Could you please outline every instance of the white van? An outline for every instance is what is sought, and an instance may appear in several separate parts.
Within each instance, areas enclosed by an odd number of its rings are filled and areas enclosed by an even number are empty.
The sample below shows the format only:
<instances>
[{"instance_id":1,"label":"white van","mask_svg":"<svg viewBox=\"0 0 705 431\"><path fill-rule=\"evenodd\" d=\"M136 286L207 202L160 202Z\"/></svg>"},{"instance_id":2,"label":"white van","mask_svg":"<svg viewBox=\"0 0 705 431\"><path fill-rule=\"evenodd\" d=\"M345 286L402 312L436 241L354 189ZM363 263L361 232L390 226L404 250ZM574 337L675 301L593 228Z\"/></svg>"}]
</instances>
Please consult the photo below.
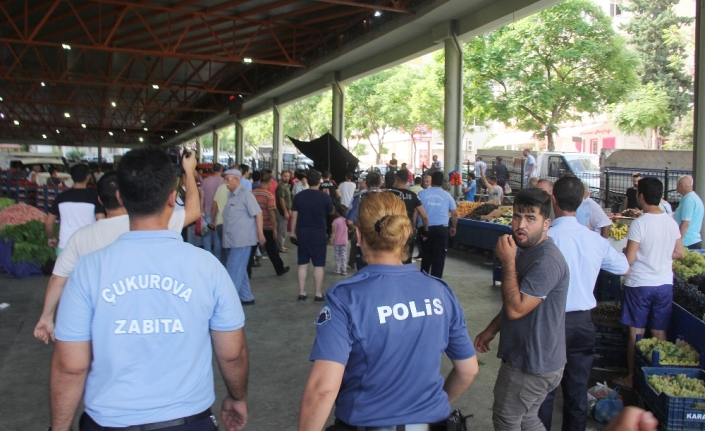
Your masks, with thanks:
<instances>
[{"instance_id":1,"label":"white van","mask_svg":"<svg viewBox=\"0 0 705 431\"><path fill-rule=\"evenodd\" d=\"M0 170L8 170L13 169L17 172L20 172L24 179L28 178L30 172L36 164L41 166L41 171L38 175L37 182L40 185L45 185L49 177L49 171L51 167L56 168L58 177L64 180L66 186L72 187L73 183L71 176L68 172L68 167L60 155L51 153L10 152L4 151L0 151Z\"/></svg>"}]
</instances>

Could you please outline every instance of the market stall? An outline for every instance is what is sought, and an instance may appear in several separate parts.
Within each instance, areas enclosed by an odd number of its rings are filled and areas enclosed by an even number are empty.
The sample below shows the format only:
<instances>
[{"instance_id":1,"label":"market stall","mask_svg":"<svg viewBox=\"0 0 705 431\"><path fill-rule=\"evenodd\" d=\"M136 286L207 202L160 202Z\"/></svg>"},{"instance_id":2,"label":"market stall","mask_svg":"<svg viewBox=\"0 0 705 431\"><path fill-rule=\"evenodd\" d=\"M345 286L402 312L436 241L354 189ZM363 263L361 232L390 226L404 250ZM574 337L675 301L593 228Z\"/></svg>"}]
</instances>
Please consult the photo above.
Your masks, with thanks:
<instances>
[{"instance_id":1,"label":"market stall","mask_svg":"<svg viewBox=\"0 0 705 431\"><path fill-rule=\"evenodd\" d=\"M45 214L37 208L23 204L16 204L8 198L0 198L0 269L5 270L10 277L24 277L43 274L42 267L52 261L55 255L54 249L47 245L47 237L44 225Z\"/></svg>"}]
</instances>

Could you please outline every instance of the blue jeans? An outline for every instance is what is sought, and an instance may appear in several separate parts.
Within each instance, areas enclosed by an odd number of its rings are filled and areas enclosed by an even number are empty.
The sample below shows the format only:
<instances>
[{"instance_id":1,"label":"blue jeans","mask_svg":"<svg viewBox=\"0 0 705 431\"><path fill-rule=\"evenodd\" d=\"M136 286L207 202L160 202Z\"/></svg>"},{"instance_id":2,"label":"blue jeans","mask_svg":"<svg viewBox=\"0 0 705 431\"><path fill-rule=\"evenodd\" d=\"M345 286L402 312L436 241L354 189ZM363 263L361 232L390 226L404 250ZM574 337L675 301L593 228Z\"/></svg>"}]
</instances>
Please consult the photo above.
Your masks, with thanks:
<instances>
[{"instance_id":1,"label":"blue jeans","mask_svg":"<svg viewBox=\"0 0 705 431\"><path fill-rule=\"evenodd\" d=\"M245 302L254 300L254 298L251 292L247 270L248 263L252 249L252 245L243 247L229 248L228 253L226 268L236 288L241 301Z\"/></svg>"},{"instance_id":2,"label":"blue jeans","mask_svg":"<svg viewBox=\"0 0 705 431\"><path fill-rule=\"evenodd\" d=\"M221 255L221 244L220 239L216 232L209 230L209 233L203 237L203 248L207 251L211 252L215 256L220 259ZM207 215L205 218L206 223L211 223L211 216Z\"/></svg>"}]
</instances>

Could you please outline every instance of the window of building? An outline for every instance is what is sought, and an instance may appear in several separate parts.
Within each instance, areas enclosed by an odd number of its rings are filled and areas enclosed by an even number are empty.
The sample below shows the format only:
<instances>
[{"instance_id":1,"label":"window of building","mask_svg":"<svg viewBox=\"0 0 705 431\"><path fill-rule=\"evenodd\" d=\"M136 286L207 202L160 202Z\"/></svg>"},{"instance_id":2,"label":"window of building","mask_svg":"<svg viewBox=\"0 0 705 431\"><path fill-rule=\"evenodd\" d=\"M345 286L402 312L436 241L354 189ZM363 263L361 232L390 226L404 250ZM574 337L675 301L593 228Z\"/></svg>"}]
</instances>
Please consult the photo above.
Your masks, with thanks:
<instances>
[{"instance_id":1,"label":"window of building","mask_svg":"<svg viewBox=\"0 0 705 431\"><path fill-rule=\"evenodd\" d=\"M471 140L467 140L466 143L465 150L468 151L472 151L473 147L473 141Z\"/></svg>"},{"instance_id":2,"label":"window of building","mask_svg":"<svg viewBox=\"0 0 705 431\"><path fill-rule=\"evenodd\" d=\"M610 0L610 8L609 12L611 17L621 16L622 12L622 0Z\"/></svg>"},{"instance_id":3,"label":"window of building","mask_svg":"<svg viewBox=\"0 0 705 431\"><path fill-rule=\"evenodd\" d=\"M591 142L591 150L592 154L598 154L598 139L591 139L590 144Z\"/></svg>"}]
</instances>

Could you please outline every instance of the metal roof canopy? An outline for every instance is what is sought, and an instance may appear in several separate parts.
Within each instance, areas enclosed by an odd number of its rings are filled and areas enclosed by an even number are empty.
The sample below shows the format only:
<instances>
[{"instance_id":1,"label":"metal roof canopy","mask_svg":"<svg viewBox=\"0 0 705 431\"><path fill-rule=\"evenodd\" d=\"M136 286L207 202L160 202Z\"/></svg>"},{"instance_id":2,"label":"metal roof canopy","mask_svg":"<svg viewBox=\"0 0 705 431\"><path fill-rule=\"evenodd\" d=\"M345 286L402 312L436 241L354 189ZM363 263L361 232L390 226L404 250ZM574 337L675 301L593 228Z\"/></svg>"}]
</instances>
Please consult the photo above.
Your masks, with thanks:
<instances>
[{"instance_id":1,"label":"metal roof canopy","mask_svg":"<svg viewBox=\"0 0 705 431\"><path fill-rule=\"evenodd\" d=\"M184 0L178 2L107 0L11 0L0 3L0 138L8 142L81 146L130 146L141 143L175 144L232 123L227 104L242 97L243 105L241 120L262 113L275 103L284 105L327 89L334 78L348 82L440 48L443 40L450 35L450 20L458 20L459 35L465 40L560 2L556 0Z\"/></svg>"}]
</instances>

